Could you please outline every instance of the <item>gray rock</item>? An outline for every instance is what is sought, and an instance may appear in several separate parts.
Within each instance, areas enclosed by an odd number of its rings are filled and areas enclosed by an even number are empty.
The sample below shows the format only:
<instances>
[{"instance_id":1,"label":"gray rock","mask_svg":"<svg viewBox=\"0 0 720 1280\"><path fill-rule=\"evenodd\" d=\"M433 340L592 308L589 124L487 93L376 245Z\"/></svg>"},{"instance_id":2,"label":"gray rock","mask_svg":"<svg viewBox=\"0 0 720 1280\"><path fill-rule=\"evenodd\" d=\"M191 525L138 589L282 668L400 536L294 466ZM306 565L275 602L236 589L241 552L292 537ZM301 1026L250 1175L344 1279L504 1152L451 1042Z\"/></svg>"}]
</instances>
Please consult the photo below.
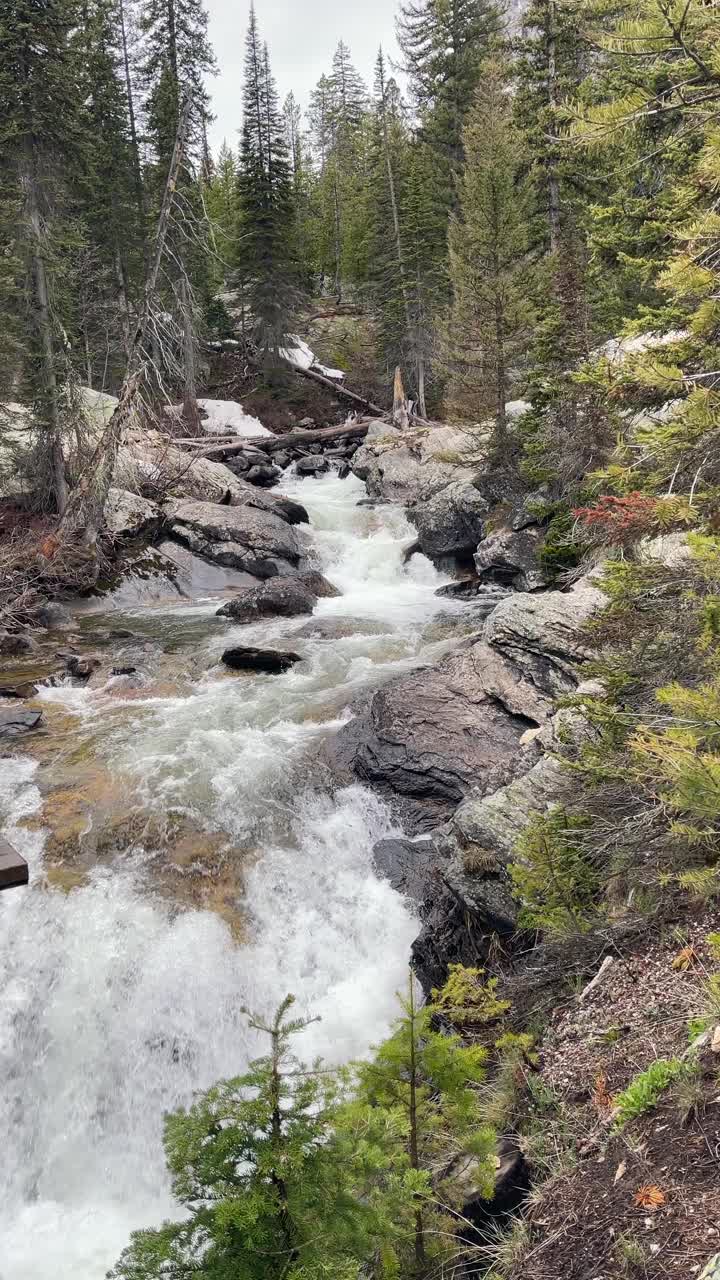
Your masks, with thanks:
<instances>
[{"instance_id":1,"label":"gray rock","mask_svg":"<svg viewBox=\"0 0 720 1280\"><path fill-rule=\"evenodd\" d=\"M313 455L299 458L295 464L296 471L301 475L317 475L327 470L329 465L326 459L320 455Z\"/></svg>"},{"instance_id":2,"label":"gray rock","mask_svg":"<svg viewBox=\"0 0 720 1280\"><path fill-rule=\"evenodd\" d=\"M73 616L67 607L56 601L46 601L36 613L37 622L42 626L50 629L63 628L72 624Z\"/></svg>"},{"instance_id":3,"label":"gray rock","mask_svg":"<svg viewBox=\"0 0 720 1280\"><path fill-rule=\"evenodd\" d=\"M136 537L150 529L159 525L161 518L161 511L157 504L127 490L111 487L109 491L104 510L104 519L107 530L113 537Z\"/></svg>"},{"instance_id":4,"label":"gray rock","mask_svg":"<svg viewBox=\"0 0 720 1280\"><path fill-rule=\"evenodd\" d=\"M445 486L427 500L417 504L409 513L417 529L421 550L430 557L456 555L472 551L483 536L483 522L488 510L486 501L469 480L456 480Z\"/></svg>"},{"instance_id":5,"label":"gray rock","mask_svg":"<svg viewBox=\"0 0 720 1280\"><path fill-rule=\"evenodd\" d=\"M414 841L401 838L388 838L377 843L373 849L373 861L378 875L389 881L395 890L419 903L424 900L427 890L429 877L437 860L437 851L432 840L425 839Z\"/></svg>"},{"instance_id":6,"label":"gray rock","mask_svg":"<svg viewBox=\"0 0 720 1280\"><path fill-rule=\"evenodd\" d=\"M302 660L301 655L290 651L283 651L239 646L235 646L224 651L221 659L224 664L233 670L250 671L274 674L283 673Z\"/></svg>"},{"instance_id":7,"label":"gray rock","mask_svg":"<svg viewBox=\"0 0 720 1280\"><path fill-rule=\"evenodd\" d=\"M478 575L511 585L520 591L533 591L546 585L546 578L537 561L537 554L542 535L538 529L530 528L520 531L504 528L490 533L479 544L473 558Z\"/></svg>"},{"instance_id":8,"label":"gray rock","mask_svg":"<svg viewBox=\"0 0 720 1280\"><path fill-rule=\"evenodd\" d=\"M301 550L293 529L275 512L248 506L220 506L209 503L181 501L167 504L167 526L171 535L199 555L219 564L243 570L261 578L292 573L300 560Z\"/></svg>"},{"instance_id":9,"label":"gray rock","mask_svg":"<svg viewBox=\"0 0 720 1280\"><path fill-rule=\"evenodd\" d=\"M38 646L33 637L23 632L11 632L4 630L0 630L0 656L13 656L37 650Z\"/></svg>"},{"instance_id":10,"label":"gray rock","mask_svg":"<svg viewBox=\"0 0 720 1280\"><path fill-rule=\"evenodd\" d=\"M322 573L317 570L312 569L304 571L298 575L300 581L305 585L319 598L335 598L341 596L340 590L333 585Z\"/></svg>"},{"instance_id":11,"label":"gray rock","mask_svg":"<svg viewBox=\"0 0 720 1280\"><path fill-rule=\"evenodd\" d=\"M317 598L308 588L295 578L275 577L268 581L249 588L217 610L217 616L230 618L239 623L251 623L267 616L293 616L312 613Z\"/></svg>"},{"instance_id":12,"label":"gray rock","mask_svg":"<svg viewBox=\"0 0 720 1280\"><path fill-rule=\"evenodd\" d=\"M246 477L248 483L263 486L269 486L275 483L281 473L280 468L268 463L252 465L247 472Z\"/></svg>"},{"instance_id":13,"label":"gray rock","mask_svg":"<svg viewBox=\"0 0 720 1280\"><path fill-rule=\"evenodd\" d=\"M314 618L292 633L293 638L331 640L343 639L357 635L379 635L390 634L392 629L388 624L363 618L330 616Z\"/></svg>"},{"instance_id":14,"label":"gray rock","mask_svg":"<svg viewBox=\"0 0 720 1280\"><path fill-rule=\"evenodd\" d=\"M14 738L32 731L41 726L43 719L41 711L11 706L9 707L0 707L0 738Z\"/></svg>"},{"instance_id":15,"label":"gray rock","mask_svg":"<svg viewBox=\"0 0 720 1280\"><path fill-rule=\"evenodd\" d=\"M601 591L581 580L570 592L548 592L538 595L513 595L501 602L487 620L485 634L488 643L517 665L524 678L545 694L555 697L571 691L577 685L576 670L594 654L585 629L586 623L606 605L607 599Z\"/></svg>"},{"instance_id":16,"label":"gray rock","mask_svg":"<svg viewBox=\"0 0 720 1280\"><path fill-rule=\"evenodd\" d=\"M290 524L309 524L309 516L305 507L301 504L293 499L288 498L282 495L273 495L274 509L278 514Z\"/></svg>"},{"instance_id":17,"label":"gray rock","mask_svg":"<svg viewBox=\"0 0 720 1280\"><path fill-rule=\"evenodd\" d=\"M510 698L509 690L505 691L508 703L519 708L511 711L498 700L499 673L491 667L501 665L484 644L459 651L433 667L408 673L388 682L373 696L368 711L341 729L329 748L339 764L366 780L376 782L398 794L419 798L433 806L438 816L449 812L478 781L488 787L499 782L498 773L518 756L520 735L535 721L526 715L544 715L544 704L533 690ZM492 680L493 692L489 694L486 684Z\"/></svg>"}]
</instances>

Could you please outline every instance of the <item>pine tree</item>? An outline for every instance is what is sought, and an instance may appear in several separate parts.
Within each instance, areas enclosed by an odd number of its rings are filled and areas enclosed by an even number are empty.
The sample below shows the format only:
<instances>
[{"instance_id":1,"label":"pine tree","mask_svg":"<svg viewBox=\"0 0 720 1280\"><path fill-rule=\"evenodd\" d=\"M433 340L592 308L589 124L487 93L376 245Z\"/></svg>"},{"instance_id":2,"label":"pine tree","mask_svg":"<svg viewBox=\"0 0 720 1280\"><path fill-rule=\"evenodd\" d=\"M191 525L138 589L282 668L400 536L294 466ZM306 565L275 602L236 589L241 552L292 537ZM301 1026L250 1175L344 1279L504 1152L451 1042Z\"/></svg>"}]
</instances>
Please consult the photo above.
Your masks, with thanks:
<instances>
[{"instance_id":1,"label":"pine tree","mask_svg":"<svg viewBox=\"0 0 720 1280\"><path fill-rule=\"evenodd\" d=\"M310 1070L293 1056L290 1041L308 1025L308 1020L288 1017L294 999L288 996L270 1022L250 1014L250 1027L269 1040L268 1054L254 1061L243 1075L220 1083L199 1096L190 1108L166 1117L165 1147L175 1195L189 1212L183 1221L136 1233L111 1274L119 1280L157 1280L191 1274L205 1280L324 1280L329 1276L352 1280L392 1224L373 1203L373 1190L364 1178L378 1156L367 1141L359 1153L343 1136L336 1138L343 1083L319 1064Z\"/></svg>"},{"instance_id":2,"label":"pine tree","mask_svg":"<svg viewBox=\"0 0 720 1280\"><path fill-rule=\"evenodd\" d=\"M451 1175L438 1179L438 1170L449 1167L456 1153L473 1154L478 1160L478 1175L489 1194L494 1182L496 1134L483 1123L477 1088L484 1078L487 1051L478 1045L463 1046L457 1035L446 1035L432 1028L432 1006L419 1007L414 978L411 974L407 997L401 999L402 1011L391 1036L378 1047L371 1061L360 1065L357 1099L350 1107L350 1115L357 1120L364 1110L385 1114L395 1135L396 1163L402 1155L417 1178L412 1239L413 1264L407 1259L401 1273L410 1265L421 1274L432 1256L442 1253L452 1239L452 1228L433 1207L433 1200L450 1207L459 1197Z\"/></svg>"},{"instance_id":3,"label":"pine tree","mask_svg":"<svg viewBox=\"0 0 720 1280\"><path fill-rule=\"evenodd\" d=\"M294 217L291 174L284 124L270 67L267 47L261 45L254 8L251 8L248 32L246 37L244 103L239 175L240 210L237 249L238 268L243 279L257 343L265 359L271 364L276 363L279 351L286 346L297 290L296 269L291 256Z\"/></svg>"},{"instance_id":4,"label":"pine tree","mask_svg":"<svg viewBox=\"0 0 720 1280\"><path fill-rule=\"evenodd\" d=\"M481 61L500 32L498 8L484 0L409 0L401 6L397 27L398 40L405 60L405 68L422 124L423 136L429 144L448 160L453 171L459 171L463 161L463 128L478 85Z\"/></svg>"},{"instance_id":5,"label":"pine tree","mask_svg":"<svg viewBox=\"0 0 720 1280\"><path fill-rule=\"evenodd\" d=\"M144 225L138 201L129 107L123 69L122 35L116 5L109 0L92 0L84 6L84 26L76 34L78 61L82 69L81 99L83 106L84 164L77 191L78 213L87 232L84 269L80 273L81 302L79 321L86 360L86 379L91 386L97 369L104 385L116 386L121 379L129 346L132 321L142 287Z\"/></svg>"},{"instance_id":6,"label":"pine tree","mask_svg":"<svg viewBox=\"0 0 720 1280\"><path fill-rule=\"evenodd\" d=\"M173 146L183 92L189 87L192 94L193 109L190 136L196 155L202 158L205 129L210 117L209 96L205 80L215 69L215 59L208 37L208 16L201 0L146 0L141 13L141 28L144 35L144 44L141 74L146 96L145 107L149 134L153 144L161 176L166 172Z\"/></svg>"},{"instance_id":7,"label":"pine tree","mask_svg":"<svg viewBox=\"0 0 720 1280\"><path fill-rule=\"evenodd\" d=\"M66 334L72 330L72 250L77 238L72 209L74 182L83 162L77 85L81 75L72 38L81 18L74 0L49 0L40 6L33 0L0 0L0 109L3 125L0 141L0 167L4 176L2 240L11 249L6 268L6 296L14 314L11 323L23 354L23 371L14 370L6 355L5 372L17 392L18 372L22 380L21 398L32 404L44 441L38 460L39 475L50 488L56 510L63 512L68 494L63 457L61 383L65 361Z\"/></svg>"},{"instance_id":8,"label":"pine tree","mask_svg":"<svg viewBox=\"0 0 720 1280\"><path fill-rule=\"evenodd\" d=\"M484 63L476 97L464 135L467 164L459 189L460 211L450 222L450 256L453 299L448 338L448 358L452 373L451 400L456 411L475 417L481 412L491 411L495 425L495 446L500 453L506 448L506 405L514 360L527 345L532 317L529 301L528 253L531 194L528 179L524 175L523 141L512 122L512 105L507 93L507 68L496 60Z\"/></svg>"}]
</instances>

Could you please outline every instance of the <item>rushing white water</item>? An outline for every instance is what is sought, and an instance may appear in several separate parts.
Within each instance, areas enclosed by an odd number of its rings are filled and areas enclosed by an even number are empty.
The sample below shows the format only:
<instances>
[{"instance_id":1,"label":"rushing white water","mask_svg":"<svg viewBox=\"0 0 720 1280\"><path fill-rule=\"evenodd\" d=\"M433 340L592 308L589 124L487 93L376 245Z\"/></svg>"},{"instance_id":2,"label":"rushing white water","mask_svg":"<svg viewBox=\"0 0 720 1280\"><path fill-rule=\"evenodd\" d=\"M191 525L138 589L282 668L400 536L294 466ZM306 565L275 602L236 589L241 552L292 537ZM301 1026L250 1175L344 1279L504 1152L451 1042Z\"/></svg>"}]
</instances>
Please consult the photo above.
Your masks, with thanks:
<instances>
[{"instance_id":1,"label":"rushing white water","mask_svg":"<svg viewBox=\"0 0 720 1280\"><path fill-rule=\"evenodd\" d=\"M360 1054L388 1028L416 925L404 901L372 873L371 846L394 828L384 805L360 785L330 795L315 783L312 748L348 714L348 705L362 689L439 651L443 642L426 633L441 604L433 593L442 578L419 556L405 569L401 554L414 535L400 510L357 507L364 486L330 476L283 485L310 508L310 538L324 571L344 594L320 601L316 615L359 619L345 639L297 641L305 661L282 676L220 677L215 662L230 639L267 642L299 630L302 618L234 629L211 618L215 605L197 606L198 620L208 619L200 644L200 677L189 696L120 702L110 681L104 690L49 689L47 699L63 701L98 752L146 806L186 813L207 829L221 831L255 855L244 879L251 934L246 945L235 946L223 921L209 912L174 909L148 889L141 849L93 870L87 883L65 894L41 881L42 834L23 825L42 805L35 763L19 758L0 760L0 826L30 857L33 885L3 895L0 904L0 1124L4 1142L0 1166L0 1280L100 1280L135 1228L173 1213L160 1144L162 1113L220 1077L239 1072L255 1049L239 1010L243 1002L268 1011L291 989L303 1008L323 1018L305 1033L303 1052L340 1060ZM172 626L178 613L153 617L152 627Z\"/></svg>"}]
</instances>

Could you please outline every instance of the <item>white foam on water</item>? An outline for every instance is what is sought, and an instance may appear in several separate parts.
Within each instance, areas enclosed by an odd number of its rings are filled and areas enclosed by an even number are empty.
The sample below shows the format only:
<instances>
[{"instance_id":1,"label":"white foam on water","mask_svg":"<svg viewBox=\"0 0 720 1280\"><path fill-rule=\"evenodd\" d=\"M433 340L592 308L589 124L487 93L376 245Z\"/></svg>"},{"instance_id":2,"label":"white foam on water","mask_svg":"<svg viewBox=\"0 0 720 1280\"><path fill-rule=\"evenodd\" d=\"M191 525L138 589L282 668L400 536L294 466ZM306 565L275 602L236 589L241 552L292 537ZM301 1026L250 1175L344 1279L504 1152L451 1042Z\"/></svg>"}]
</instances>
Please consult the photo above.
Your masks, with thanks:
<instances>
[{"instance_id":1,"label":"white foam on water","mask_svg":"<svg viewBox=\"0 0 720 1280\"><path fill-rule=\"evenodd\" d=\"M141 857L91 871L88 882L68 893L48 886L42 875L42 833L23 824L41 809L35 763L19 758L0 761L0 828L31 860L32 885L0 895L0 1124L4 1142L0 1171L0 1280L101 1280L134 1229L178 1212L170 1197L161 1144L162 1115L222 1076L239 1073L256 1049L239 1009L245 1002L268 1013L289 990L296 994L300 1009L323 1018L306 1031L303 1052L339 1061L364 1053L389 1027L417 925L404 901L372 871L372 846L395 828L383 804L363 786L348 787L331 797L316 790L312 748L340 723L357 691L434 654L438 645L424 643L422 629L444 603L433 595L442 579L422 557L403 567L403 553L414 533L400 510L357 507L364 486L330 476L282 485L310 508L313 542L324 571L345 594L321 601L316 614L382 621L387 633L303 641L305 662L283 675L220 679L212 664L236 634L251 643L289 637L305 618L212 632L206 643L208 670L192 695L121 705L111 690L56 688L45 695L100 730L96 749L109 753L115 770L149 804L188 809L208 826L259 845L260 852L245 875L250 937L244 946L235 945L224 922L209 912L174 909L147 889Z\"/></svg>"}]
</instances>

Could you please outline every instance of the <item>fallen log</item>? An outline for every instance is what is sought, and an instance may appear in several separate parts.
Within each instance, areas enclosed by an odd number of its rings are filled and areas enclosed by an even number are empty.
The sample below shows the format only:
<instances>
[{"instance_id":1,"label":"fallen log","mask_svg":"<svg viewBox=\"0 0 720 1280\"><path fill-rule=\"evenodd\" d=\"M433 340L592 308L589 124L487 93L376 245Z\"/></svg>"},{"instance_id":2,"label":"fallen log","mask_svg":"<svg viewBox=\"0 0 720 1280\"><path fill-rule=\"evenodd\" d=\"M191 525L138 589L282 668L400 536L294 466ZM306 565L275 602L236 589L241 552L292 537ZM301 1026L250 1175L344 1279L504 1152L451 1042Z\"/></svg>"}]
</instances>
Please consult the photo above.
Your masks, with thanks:
<instances>
[{"instance_id":1,"label":"fallen log","mask_svg":"<svg viewBox=\"0 0 720 1280\"><path fill-rule=\"evenodd\" d=\"M230 457L242 452L249 446L270 454L284 449L348 438L361 437L367 433L370 421L366 419L347 423L334 427L314 429L299 429L277 436L242 438L235 437L227 443L213 443L204 448L198 447L194 442L180 439L173 441L177 445L188 445L193 448L194 456L203 457Z\"/></svg>"},{"instance_id":2,"label":"fallen log","mask_svg":"<svg viewBox=\"0 0 720 1280\"><path fill-rule=\"evenodd\" d=\"M351 391L343 385L328 378L314 370L301 368L291 362L287 361L288 367L305 377L316 382L330 390L336 395L362 406L377 417L390 418L390 413L357 393Z\"/></svg>"}]
</instances>

